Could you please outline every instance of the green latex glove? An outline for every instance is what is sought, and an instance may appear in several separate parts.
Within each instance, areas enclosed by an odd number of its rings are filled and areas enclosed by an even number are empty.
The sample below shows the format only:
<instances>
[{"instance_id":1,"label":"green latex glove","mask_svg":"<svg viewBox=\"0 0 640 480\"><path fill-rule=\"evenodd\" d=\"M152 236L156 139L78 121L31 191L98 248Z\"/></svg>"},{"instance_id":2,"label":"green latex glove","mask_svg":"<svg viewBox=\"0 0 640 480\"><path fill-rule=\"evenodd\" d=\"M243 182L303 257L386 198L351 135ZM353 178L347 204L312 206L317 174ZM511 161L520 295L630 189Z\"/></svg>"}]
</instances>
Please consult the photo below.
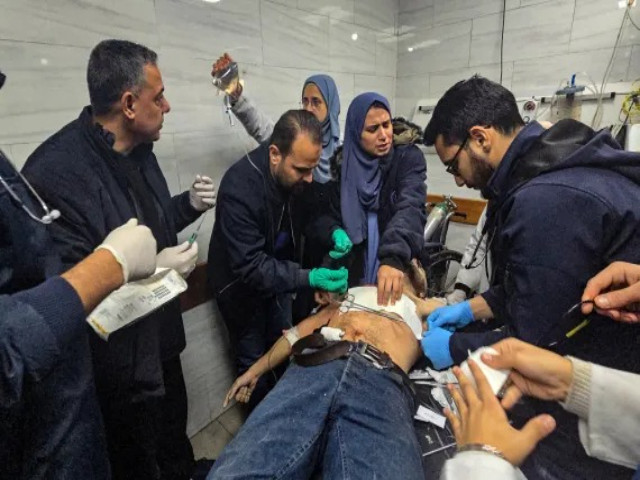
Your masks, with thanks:
<instances>
[{"instance_id":1,"label":"green latex glove","mask_svg":"<svg viewBox=\"0 0 640 480\"><path fill-rule=\"evenodd\" d=\"M346 292L348 285L348 270L344 267L339 268L341 269L335 270L324 268L314 268L309 274L309 282L312 287L329 292L342 293Z\"/></svg>"},{"instance_id":2,"label":"green latex glove","mask_svg":"<svg viewBox=\"0 0 640 480\"><path fill-rule=\"evenodd\" d=\"M329 253L330 257L334 259L339 259L348 254L352 250L353 245L347 234L345 230L338 228L332 234L332 239L334 243L334 247Z\"/></svg>"}]
</instances>

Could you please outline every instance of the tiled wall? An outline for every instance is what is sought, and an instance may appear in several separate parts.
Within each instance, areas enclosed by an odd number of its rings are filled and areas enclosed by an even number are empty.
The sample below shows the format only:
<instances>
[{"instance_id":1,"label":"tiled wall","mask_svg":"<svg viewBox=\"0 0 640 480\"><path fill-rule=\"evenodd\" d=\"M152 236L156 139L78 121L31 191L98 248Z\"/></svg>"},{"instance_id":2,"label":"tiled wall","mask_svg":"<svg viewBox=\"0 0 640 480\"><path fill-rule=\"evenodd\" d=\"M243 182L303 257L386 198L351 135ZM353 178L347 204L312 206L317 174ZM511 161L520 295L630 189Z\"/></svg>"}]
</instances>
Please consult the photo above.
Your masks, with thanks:
<instances>
[{"instance_id":1,"label":"tiled wall","mask_svg":"<svg viewBox=\"0 0 640 480\"><path fill-rule=\"evenodd\" d=\"M553 94L561 80L576 72L587 72L599 86L611 56L624 11L618 8L618 0L506 0L502 83L518 97ZM503 0L399 0L398 31L398 57L396 87L397 113L411 116L417 101L422 98L438 98L457 81L478 73L495 81L500 80L500 47ZM624 82L623 88L640 76L640 33L627 23L621 43L614 58L610 84ZM435 156L428 155L429 190L434 193L443 193L478 198L478 192L456 187L451 177L445 173ZM616 121L620 102L605 103L605 119ZM594 105L584 104L582 120L588 122ZM636 23L640 22L640 8L631 8ZM587 77L578 74L579 83L589 82Z\"/></svg>"},{"instance_id":2,"label":"tiled wall","mask_svg":"<svg viewBox=\"0 0 640 480\"><path fill-rule=\"evenodd\" d=\"M574 72L586 71L599 85L612 51L624 11L618 8L616 0L506 0L503 64L503 85L512 90L516 96L551 95L560 81ZM418 98L437 98L456 81L477 73L498 81L500 76L500 44L503 0L399 0L398 36L398 58L396 92L396 104L399 113L410 114ZM610 82L628 82L640 77L640 33L627 23L621 45L615 56ZM640 19L640 8L632 8L633 18Z\"/></svg>"},{"instance_id":3,"label":"tiled wall","mask_svg":"<svg viewBox=\"0 0 640 480\"><path fill-rule=\"evenodd\" d=\"M240 62L247 93L264 111L276 118L286 109L298 107L302 83L307 76L319 72L331 73L338 84L344 113L352 97L366 90L377 90L394 100L397 48L394 33L397 0L222 0L215 4L199 0L0 0L0 67L9 77L0 97L0 145L20 167L40 142L77 116L88 100L85 75L90 49L104 38L121 38L140 42L156 50L172 110L167 116L156 152L172 192L187 189L196 173L205 173L219 181L224 171L246 151L256 146L239 125L231 128L209 79L212 61L226 50ZM211 302L185 314L188 347L182 356L189 397L189 433L195 433L221 412L221 401L233 377L223 328ZM200 259L206 258L214 214L209 213L199 236ZM180 236L190 236L191 228Z\"/></svg>"}]
</instances>

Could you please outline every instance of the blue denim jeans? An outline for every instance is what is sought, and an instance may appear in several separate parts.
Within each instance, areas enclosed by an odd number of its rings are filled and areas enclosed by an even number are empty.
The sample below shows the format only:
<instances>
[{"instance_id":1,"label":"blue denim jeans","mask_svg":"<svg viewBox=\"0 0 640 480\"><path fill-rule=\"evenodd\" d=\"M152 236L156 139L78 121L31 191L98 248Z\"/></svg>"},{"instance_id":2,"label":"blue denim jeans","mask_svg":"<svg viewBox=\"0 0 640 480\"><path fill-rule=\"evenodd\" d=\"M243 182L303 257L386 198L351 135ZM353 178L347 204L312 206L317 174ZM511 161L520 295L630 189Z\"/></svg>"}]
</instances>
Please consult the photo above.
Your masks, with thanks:
<instances>
[{"instance_id":1,"label":"blue denim jeans","mask_svg":"<svg viewBox=\"0 0 640 480\"><path fill-rule=\"evenodd\" d=\"M338 479L423 479L420 449L413 426L414 400L398 374L377 368L357 353L347 357L312 367L303 367L292 364L275 387L253 412L232 442L225 448L206 479L251 479L255 478L298 479L309 478L314 472L321 472L323 478Z\"/></svg>"}]
</instances>

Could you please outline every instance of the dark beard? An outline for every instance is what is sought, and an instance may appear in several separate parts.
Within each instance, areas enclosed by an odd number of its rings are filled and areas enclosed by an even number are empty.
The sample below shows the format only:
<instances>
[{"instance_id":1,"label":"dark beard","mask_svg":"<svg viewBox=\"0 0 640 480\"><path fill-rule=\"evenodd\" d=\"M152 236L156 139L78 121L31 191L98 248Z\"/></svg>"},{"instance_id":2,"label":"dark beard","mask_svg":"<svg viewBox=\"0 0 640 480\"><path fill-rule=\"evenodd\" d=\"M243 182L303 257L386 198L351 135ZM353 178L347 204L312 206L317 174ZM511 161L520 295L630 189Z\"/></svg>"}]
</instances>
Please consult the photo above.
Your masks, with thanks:
<instances>
[{"instance_id":1,"label":"dark beard","mask_svg":"<svg viewBox=\"0 0 640 480\"><path fill-rule=\"evenodd\" d=\"M470 154L470 157L472 169L472 184L468 185L475 189L482 189L486 187L495 170L489 165L476 157L472 154Z\"/></svg>"}]
</instances>

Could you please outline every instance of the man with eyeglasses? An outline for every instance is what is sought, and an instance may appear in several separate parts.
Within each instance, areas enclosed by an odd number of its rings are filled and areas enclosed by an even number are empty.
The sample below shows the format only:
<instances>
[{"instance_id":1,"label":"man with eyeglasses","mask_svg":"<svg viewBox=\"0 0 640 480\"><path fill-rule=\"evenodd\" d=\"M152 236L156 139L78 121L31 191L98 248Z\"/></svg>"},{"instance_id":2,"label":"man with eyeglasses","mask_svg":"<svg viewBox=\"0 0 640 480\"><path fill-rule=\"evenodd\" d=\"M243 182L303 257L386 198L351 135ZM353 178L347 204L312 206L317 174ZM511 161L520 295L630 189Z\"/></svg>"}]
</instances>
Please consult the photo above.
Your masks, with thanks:
<instances>
[{"instance_id":1,"label":"man with eyeglasses","mask_svg":"<svg viewBox=\"0 0 640 480\"><path fill-rule=\"evenodd\" d=\"M640 332L634 326L594 319L586 327L576 305L588 280L609 263L620 260L636 263L640 260L640 155L622 150L607 130L596 132L575 120L562 120L547 129L535 121L525 125L520 116L514 96L504 87L481 77L476 76L452 86L439 101L425 133L424 143L435 146L438 155L458 184L481 190L488 203L484 232L492 261L490 289L468 301L435 310L427 319L429 330L422 340L423 351L438 369L463 361L468 352L510 336L618 369L640 372L640 360L636 352ZM530 478L620 478L628 478L629 471L587 457L578 439L577 420L557 406L531 402L525 407L536 413L552 413L558 421L558 430L545 440L522 469ZM496 319L480 332L458 331L478 319Z\"/></svg>"},{"instance_id":2,"label":"man with eyeglasses","mask_svg":"<svg viewBox=\"0 0 640 480\"><path fill-rule=\"evenodd\" d=\"M0 478L23 479L81 478L86 479L110 479L110 472L102 423L95 391L85 318L107 295L128 281L146 277L155 271L155 240L149 229L133 220L111 232L96 250L81 262L64 272L49 235L48 226L60 217L60 212L50 209L0 150ZM0 72L0 89L6 77Z\"/></svg>"}]
</instances>

